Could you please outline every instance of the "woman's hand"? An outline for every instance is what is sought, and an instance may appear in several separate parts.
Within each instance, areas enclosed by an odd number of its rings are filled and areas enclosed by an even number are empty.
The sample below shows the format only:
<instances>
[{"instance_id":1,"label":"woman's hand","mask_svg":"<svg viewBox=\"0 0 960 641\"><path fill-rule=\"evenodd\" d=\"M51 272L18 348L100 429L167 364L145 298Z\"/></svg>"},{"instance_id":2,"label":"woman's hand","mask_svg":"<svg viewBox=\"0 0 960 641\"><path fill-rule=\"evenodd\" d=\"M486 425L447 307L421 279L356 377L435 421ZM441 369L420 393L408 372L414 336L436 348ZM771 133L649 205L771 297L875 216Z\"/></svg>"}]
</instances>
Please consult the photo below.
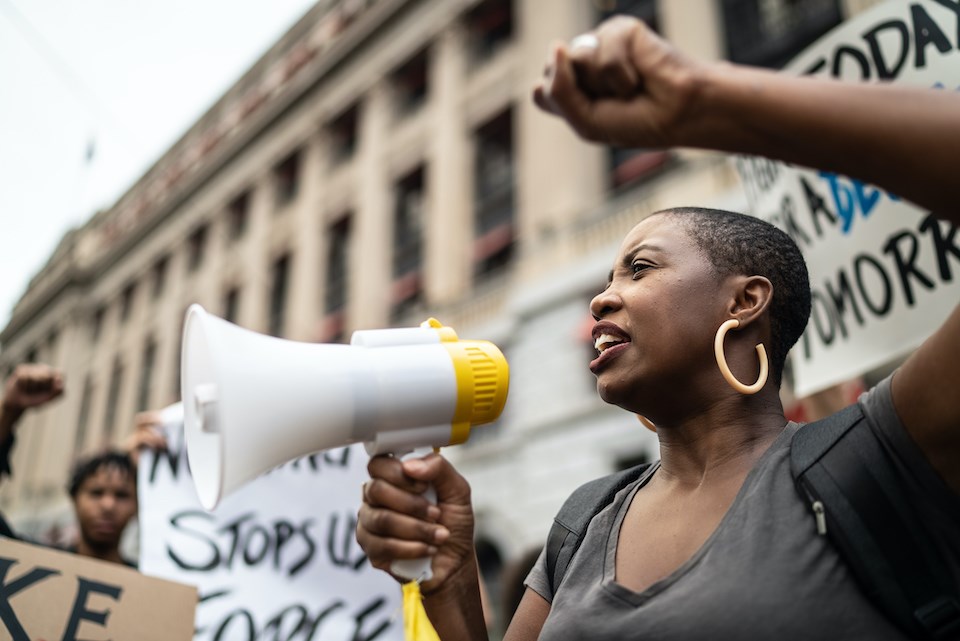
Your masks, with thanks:
<instances>
[{"instance_id":1,"label":"woman's hand","mask_svg":"<svg viewBox=\"0 0 960 641\"><path fill-rule=\"evenodd\" d=\"M356 534L358 542L364 550L373 566L389 572L393 560L432 557L433 578L421 585L424 594L428 595L443 586L462 569L472 567L474 560L473 530L474 520L468 483L442 456L432 454L420 459L413 459L403 462L391 456L376 456L367 464L371 479L364 484ZM432 483L438 496L437 506L429 503L421 494Z\"/></svg>"},{"instance_id":2,"label":"woman's hand","mask_svg":"<svg viewBox=\"0 0 960 641\"><path fill-rule=\"evenodd\" d=\"M534 89L534 101L541 109L564 118L579 135L587 140L628 147L664 147L683 144L687 141L701 77L706 67L688 59L655 34L640 20L619 15L603 23L593 32L575 38L571 45L558 44L553 47L545 71L545 76Z\"/></svg>"}]
</instances>

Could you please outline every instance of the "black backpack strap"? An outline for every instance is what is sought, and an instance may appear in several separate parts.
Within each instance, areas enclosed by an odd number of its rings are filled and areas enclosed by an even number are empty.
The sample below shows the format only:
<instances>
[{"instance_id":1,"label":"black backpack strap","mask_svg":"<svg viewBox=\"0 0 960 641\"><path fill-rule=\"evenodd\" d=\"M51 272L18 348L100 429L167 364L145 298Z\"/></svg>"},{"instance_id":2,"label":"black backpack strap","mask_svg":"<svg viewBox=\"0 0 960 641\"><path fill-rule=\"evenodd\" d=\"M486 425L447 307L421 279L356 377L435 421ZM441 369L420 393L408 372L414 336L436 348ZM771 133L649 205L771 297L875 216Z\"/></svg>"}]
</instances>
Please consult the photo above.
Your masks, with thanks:
<instances>
[{"instance_id":1,"label":"black backpack strap","mask_svg":"<svg viewBox=\"0 0 960 641\"><path fill-rule=\"evenodd\" d=\"M863 423L866 419L857 404L827 418L803 427L794 436L791 452L791 469L799 490L825 521L826 533L837 547L867 596L895 623L914 638L943 640L960 638L960 599L957 588L938 555L933 541L899 483L889 456L871 428Z\"/></svg>"},{"instance_id":2,"label":"black backpack strap","mask_svg":"<svg viewBox=\"0 0 960 641\"><path fill-rule=\"evenodd\" d=\"M546 541L546 567L552 595L555 593L573 557L580 545L588 525L595 515L612 502L615 495L621 490L636 480L652 466L648 463L614 473L589 482L577 489L565 502L555 518Z\"/></svg>"}]
</instances>

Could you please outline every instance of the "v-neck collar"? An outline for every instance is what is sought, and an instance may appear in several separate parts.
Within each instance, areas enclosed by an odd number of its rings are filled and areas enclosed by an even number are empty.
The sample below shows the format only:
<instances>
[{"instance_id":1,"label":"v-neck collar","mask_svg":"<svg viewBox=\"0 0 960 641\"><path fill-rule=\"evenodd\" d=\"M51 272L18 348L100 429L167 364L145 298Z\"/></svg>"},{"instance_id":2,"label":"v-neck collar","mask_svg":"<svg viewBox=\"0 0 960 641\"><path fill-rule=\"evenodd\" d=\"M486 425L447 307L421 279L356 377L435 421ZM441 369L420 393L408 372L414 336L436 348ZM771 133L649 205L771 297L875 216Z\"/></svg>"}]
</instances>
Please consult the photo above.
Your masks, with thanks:
<instances>
[{"instance_id":1,"label":"v-neck collar","mask_svg":"<svg viewBox=\"0 0 960 641\"><path fill-rule=\"evenodd\" d=\"M772 455L790 441L798 426L794 422L789 422L749 471L730 506L714 530L695 553L671 573L639 593L616 582L616 557L622 524L626 514L637 492L646 485L660 466L660 460L651 466L650 470L641 477L623 498L616 508L617 512L608 532L604 559L602 586L614 596L636 606L641 605L668 588L679 580L698 564L744 500L759 473L767 464Z\"/></svg>"}]
</instances>

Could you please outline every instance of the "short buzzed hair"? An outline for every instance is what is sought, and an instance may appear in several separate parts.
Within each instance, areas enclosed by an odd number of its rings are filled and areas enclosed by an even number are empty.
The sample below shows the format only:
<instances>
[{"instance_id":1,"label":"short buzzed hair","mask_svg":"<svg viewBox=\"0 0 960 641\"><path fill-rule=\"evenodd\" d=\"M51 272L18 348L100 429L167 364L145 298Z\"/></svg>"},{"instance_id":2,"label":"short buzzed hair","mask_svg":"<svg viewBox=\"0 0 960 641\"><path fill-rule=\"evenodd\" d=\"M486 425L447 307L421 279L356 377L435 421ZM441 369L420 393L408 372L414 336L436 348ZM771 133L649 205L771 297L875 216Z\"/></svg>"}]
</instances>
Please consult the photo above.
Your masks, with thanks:
<instances>
[{"instance_id":1,"label":"short buzzed hair","mask_svg":"<svg viewBox=\"0 0 960 641\"><path fill-rule=\"evenodd\" d=\"M132 461L127 454L119 451L108 451L101 454L81 460L75 466L67 489L71 497L75 499L83 483L103 469L113 469L127 475L136 482L136 471Z\"/></svg>"},{"instance_id":2,"label":"short buzzed hair","mask_svg":"<svg viewBox=\"0 0 960 641\"><path fill-rule=\"evenodd\" d=\"M784 231L756 217L722 210L696 207L680 207L660 211L653 214L671 216L682 222L684 228L713 266L720 278L736 274L750 276L757 275L765 277L773 284L773 295L770 306L771 330L770 365L775 381L779 386L787 354L803 333L811 313L811 294L807 267L798 246Z\"/></svg>"}]
</instances>

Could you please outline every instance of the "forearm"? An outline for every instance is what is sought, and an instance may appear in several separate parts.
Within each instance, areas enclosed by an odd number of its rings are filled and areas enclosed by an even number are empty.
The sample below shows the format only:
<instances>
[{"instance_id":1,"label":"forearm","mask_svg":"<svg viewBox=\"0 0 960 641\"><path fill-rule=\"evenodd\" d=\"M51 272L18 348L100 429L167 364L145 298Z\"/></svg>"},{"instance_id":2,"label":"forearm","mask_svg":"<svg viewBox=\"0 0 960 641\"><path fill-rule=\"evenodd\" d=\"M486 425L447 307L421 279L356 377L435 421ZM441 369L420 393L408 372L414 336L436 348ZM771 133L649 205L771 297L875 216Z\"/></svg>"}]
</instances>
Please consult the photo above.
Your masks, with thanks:
<instances>
[{"instance_id":1,"label":"forearm","mask_svg":"<svg viewBox=\"0 0 960 641\"><path fill-rule=\"evenodd\" d=\"M441 640L474 641L488 641L480 594L478 568L475 560L465 565L440 588L424 597L424 605L428 616Z\"/></svg>"},{"instance_id":2,"label":"forearm","mask_svg":"<svg viewBox=\"0 0 960 641\"><path fill-rule=\"evenodd\" d=\"M24 411L22 408L13 408L6 404L0 403L0 480L11 473L10 464L10 456L13 445L16 425Z\"/></svg>"},{"instance_id":3,"label":"forearm","mask_svg":"<svg viewBox=\"0 0 960 641\"><path fill-rule=\"evenodd\" d=\"M14 435L15 427L25 411L21 408L14 408L0 402L0 446L6 444L10 438Z\"/></svg>"},{"instance_id":4,"label":"forearm","mask_svg":"<svg viewBox=\"0 0 960 641\"><path fill-rule=\"evenodd\" d=\"M848 83L809 78L799 78L773 72L724 64L706 66L696 79L695 98L686 126L679 131L679 144L759 155L850 175L877 185L955 222L960 222L956 204L960 195L960 182L952 175L960 161L960 99L951 92Z\"/></svg>"}]
</instances>

